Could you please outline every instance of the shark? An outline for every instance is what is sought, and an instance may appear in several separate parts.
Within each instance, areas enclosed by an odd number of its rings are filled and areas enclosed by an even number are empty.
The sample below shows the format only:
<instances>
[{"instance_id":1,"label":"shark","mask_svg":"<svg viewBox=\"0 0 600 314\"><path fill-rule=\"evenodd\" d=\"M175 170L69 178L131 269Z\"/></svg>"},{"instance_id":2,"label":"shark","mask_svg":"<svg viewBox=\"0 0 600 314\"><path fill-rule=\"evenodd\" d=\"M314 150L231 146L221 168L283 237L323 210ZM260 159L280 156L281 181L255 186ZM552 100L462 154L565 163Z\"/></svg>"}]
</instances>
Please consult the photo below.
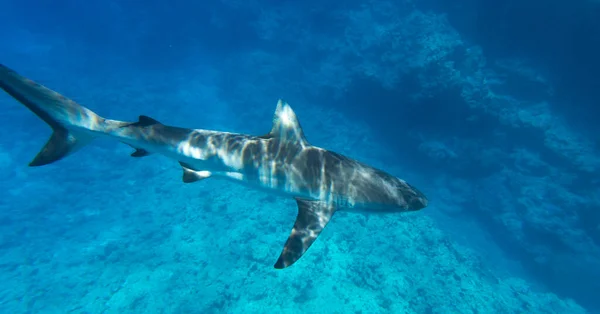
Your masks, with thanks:
<instances>
[{"instance_id":1,"label":"shark","mask_svg":"<svg viewBox=\"0 0 600 314\"><path fill-rule=\"evenodd\" d=\"M280 99L277 103L270 132L262 135L251 135L200 129L192 129L166 125L152 118L142 115L134 122L107 119L72 100L19 74L0 63L0 88L26 107L50 126L53 132L46 144L28 165L34 167L51 164L73 154L96 138L105 137L119 141L132 147L131 156L139 158L154 154L163 155L178 162L182 169L182 182L190 183L217 178L223 178L252 188L295 199L297 206L297 216L291 231L275 264L275 269L283 269L293 264L301 258L318 237L337 211L356 211L366 213L393 213L418 211L428 206L428 199L423 193L405 181L384 171L340 154L312 145L307 141L296 114L288 103Z\"/></svg>"}]
</instances>

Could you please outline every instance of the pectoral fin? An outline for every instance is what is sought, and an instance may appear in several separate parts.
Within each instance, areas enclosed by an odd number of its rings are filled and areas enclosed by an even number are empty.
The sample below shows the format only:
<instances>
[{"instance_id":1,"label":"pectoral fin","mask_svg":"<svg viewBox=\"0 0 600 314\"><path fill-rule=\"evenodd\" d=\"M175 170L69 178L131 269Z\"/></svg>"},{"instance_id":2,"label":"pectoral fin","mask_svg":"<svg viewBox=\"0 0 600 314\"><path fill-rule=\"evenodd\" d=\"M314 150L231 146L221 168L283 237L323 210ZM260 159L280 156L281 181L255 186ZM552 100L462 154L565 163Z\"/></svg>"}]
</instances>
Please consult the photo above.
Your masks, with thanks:
<instances>
[{"instance_id":1,"label":"pectoral fin","mask_svg":"<svg viewBox=\"0 0 600 314\"><path fill-rule=\"evenodd\" d=\"M180 163L181 167L182 165L183 172L182 181L185 183L191 183L205 179L210 177L211 173L208 171L199 171L194 169L190 166L185 163L181 162Z\"/></svg>"},{"instance_id":2,"label":"pectoral fin","mask_svg":"<svg viewBox=\"0 0 600 314\"><path fill-rule=\"evenodd\" d=\"M294 226L281 254L274 267L278 269L282 269L291 265L299 259L308 249L316 239L327 224L335 211L333 206L324 202L299 199L296 199L298 206L298 214Z\"/></svg>"}]
</instances>

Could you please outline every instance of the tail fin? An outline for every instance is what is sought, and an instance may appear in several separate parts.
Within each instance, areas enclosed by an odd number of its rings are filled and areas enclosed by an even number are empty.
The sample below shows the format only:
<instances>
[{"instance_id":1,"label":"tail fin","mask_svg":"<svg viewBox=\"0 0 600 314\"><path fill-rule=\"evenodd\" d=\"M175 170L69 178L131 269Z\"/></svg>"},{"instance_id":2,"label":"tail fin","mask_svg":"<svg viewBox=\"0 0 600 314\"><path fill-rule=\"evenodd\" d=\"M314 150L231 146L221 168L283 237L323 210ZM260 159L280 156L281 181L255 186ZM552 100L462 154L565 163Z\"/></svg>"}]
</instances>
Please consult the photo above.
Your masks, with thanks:
<instances>
[{"instance_id":1,"label":"tail fin","mask_svg":"<svg viewBox=\"0 0 600 314\"><path fill-rule=\"evenodd\" d=\"M101 131L100 126L105 120L90 110L59 94L20 75L7 67L0 64L0 87L10 95L24 105L44 121L53 129L53 133L46 144L29 165L34 166L40 166L49 164L59 160L74 152L88 143L95 137L94 131Z\"/></svg>"}]
</instances>

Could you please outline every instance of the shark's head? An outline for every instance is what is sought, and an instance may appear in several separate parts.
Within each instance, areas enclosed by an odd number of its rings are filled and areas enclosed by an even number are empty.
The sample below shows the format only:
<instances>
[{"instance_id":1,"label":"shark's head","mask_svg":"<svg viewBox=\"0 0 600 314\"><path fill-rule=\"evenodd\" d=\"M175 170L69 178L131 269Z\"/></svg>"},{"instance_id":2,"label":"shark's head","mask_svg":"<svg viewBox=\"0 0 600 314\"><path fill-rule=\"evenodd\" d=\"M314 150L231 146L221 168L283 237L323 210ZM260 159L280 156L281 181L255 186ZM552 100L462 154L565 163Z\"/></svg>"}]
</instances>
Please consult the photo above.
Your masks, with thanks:
<instances>
[{"instance_id":1,"label":"shark's head","mask_svg":"<svg viewBox=\"0 0 600 314\"><path fill-rule=\"evenodd\" d=\"M364 168L360 170L361 175L356 175L348 186L349 193L352 205L350 207L356 209L374 212L389 213L412 211L416 211L425 208L428 204L428 199L423 193L405 181L379 170L371 168Z\"/></svg>"}]
</instances>

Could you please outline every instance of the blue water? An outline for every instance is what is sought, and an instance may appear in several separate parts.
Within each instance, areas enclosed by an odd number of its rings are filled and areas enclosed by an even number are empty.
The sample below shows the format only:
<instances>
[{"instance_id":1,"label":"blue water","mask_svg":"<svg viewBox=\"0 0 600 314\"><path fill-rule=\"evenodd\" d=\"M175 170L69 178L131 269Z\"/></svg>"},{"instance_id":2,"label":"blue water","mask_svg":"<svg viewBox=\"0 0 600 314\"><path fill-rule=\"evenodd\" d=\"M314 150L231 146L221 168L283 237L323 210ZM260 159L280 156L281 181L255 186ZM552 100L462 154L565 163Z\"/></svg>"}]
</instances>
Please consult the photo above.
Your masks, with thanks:
<instances>
[{"instance_id":1,"label":"blue water","mask_svg":"<svg viewBox=\"0 0 600 314\"><path fill-rule=\"evenodd\" d=\"M600 313L600 182L599 91L600 85L600 5L599 1L482 0L356 1L179 0L157 1L4 0L0 2L0 62L109 118L133 121L142 113L170 125L258 134L267 133L278 97L284 97L296 111L309 142L377 166L412 183L428 196L431 204L420 212L381 216L339 212L303 258L285 270L272 269L296 217L296 203L215 179L183 185L178 163L162 157L130 158L131 148L109 140L98 140L74 155L46 167L30 168L26 166L47 140L51 130L26 108L2 92L0 98L0 313Z\"/></svg>"}]
</instances>

